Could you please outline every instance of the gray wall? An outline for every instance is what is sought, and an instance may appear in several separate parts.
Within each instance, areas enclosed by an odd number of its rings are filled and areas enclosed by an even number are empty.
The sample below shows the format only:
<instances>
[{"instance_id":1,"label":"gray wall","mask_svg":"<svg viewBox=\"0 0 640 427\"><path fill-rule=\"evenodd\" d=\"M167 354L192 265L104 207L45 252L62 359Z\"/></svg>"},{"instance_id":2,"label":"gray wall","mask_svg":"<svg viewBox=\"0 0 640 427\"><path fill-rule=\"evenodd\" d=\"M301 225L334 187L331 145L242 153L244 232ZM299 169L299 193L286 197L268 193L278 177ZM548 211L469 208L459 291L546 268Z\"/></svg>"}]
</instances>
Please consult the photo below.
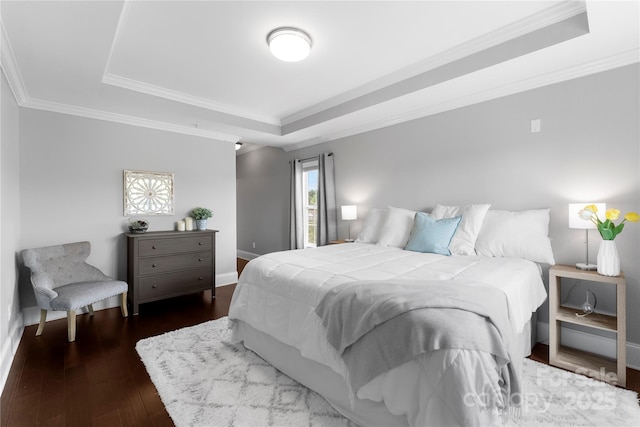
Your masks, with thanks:
<instances>
[{"instance_id":1,"label":"gray wall","mask_svg":"<svg viewBox=\"0 0 640 427\"><path fill-rule=\"evenodd\" d=\"M88 239L92 244L92 252L89 261L111 276L126 280L126 240L122 233L126 230L127 217L123 217L123 169L174 173L175 216L146 216L150 223L149 231L174 229L174 222L186 216L193 207L202 206L212 209L214 213L208 224L208 228L220 230L217 236L217 285L236 282L235 150L232 143L212 141L207 139L103 121L29 109L20 109L20 183L22 230L20 242L22 248L45 246ZM36 305L32 292L28 286L21 284L21 304L23 308Z\"/></svg>"},{"instance_id":2,"label":"gray wall","mask_svg":"<svg viewBox=\"0 0 640 427\"><path fill-rule=\"evenodd\" d=\"M599 201L624 212L640 210L640 194L639 65L630 66L534 90L291 152L267 148L246 153L237 157L238 254L248 256L287 249L288 193L288 162L292 157L303 158L322 152L333 152L335 156L338 205L357 204L360 218L352 223L352 234L358 233L368 209L388 205L429 211L437 204L492 203L493 208L515 210L551 207L550 235L557 263L571 264L584 261L584 231L568 229L568 202ZM640 312L636 308L640 299L640 224L630 223L616 240L627 280L628 341L640 344ZM615 311L615 295L611 287L589 284L599 297L598 308L610 312ZM568 298L569 303L582 304L585 291L577 288ZM594 230L591 235L591 262L594 262L600 236ZM542 119L542 133L530 133L530 120ZM346 237L347 223L340 220L340 237ZM546 303L539 313L542 321L548 320Z\"/></svg>"},{"instance_id":3,"label":"gray wall","mask_svg":"<svg viewBox=\"0 0 640 427\"><path fill-rule=\"evenodd\" d=\"M19 243L21 226L20 215L19 176L19 109L5 79L4 73L2 73L0 91L1 104L0 111L1 120L0 127L0 278L0 385L4 383L10 367L11 358L17 349L21 327L21 319L17 288L17 276L16 253Z\"/></svg>"},{"instance_id":4,"label":"gray wall","mask_svg":"<svg viewBox=\"0 0 640 427\"><path fill-rule=\"evenodd\" d=\"M289 245L288 231L289 199L289 160L293 155L287 155L279 148L266 147L237 157L236 183L237 191L238 250L261 254L287 249Z\"/></svg>"},{"instance_id":5,"label":"gray wall","mask_svg":"<svg viewBox=\"0 0 640 427\"><path fill-rule=\"evenodd\" d=\"M21 249L84 240L92 242L92 252L88 261L114 277L126 280L126 241L122 233L126 230L127 218L123 216L123 169L168 172L174 173L176 212L175 216L148 216L151 230L171 230L176 221L186 216L193 207L200 206L211 208L215 214L209 221L208 228L220 230L217 236L217 286L237 282L236 253L236 184L234 144L178 134L62 114L19 108L3 76L2 80L1 163L0 291L0 387L4 384L12 358L21 337L23 325L37 323L39 314L28 278L18 270ZM100 308L118 305L117 298L96 305ZM64 312L49 313L48 320L66 316Z\"/></svg>"}]
</instances>

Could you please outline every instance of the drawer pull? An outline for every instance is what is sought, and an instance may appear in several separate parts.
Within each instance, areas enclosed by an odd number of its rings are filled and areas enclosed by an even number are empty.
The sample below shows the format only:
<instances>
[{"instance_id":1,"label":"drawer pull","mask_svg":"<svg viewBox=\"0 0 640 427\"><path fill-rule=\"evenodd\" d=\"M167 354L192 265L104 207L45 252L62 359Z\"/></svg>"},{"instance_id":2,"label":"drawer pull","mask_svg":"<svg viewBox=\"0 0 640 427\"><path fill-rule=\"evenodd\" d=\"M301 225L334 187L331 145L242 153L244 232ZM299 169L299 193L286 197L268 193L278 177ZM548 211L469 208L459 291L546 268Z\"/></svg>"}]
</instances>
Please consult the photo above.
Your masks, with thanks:
<instances>
[{"instance_id":1,"label":"drawer pull","mask_svg":"<svg viewBox=\"0 0 640 427\"><path fill-rule=\"evenodd\" d=\"M204 260L201 258L199 258L198 261L201 262Z\"/></svg>"},{"instance_id":2,"label":"drawer pull","mask_svg":"<svg viewBox=\"0 0 640 427\"><path fill-rule=\"evenodd\" d=\"M204 279L203 278L201 275L199 278L200 281Z\"/></svg>"},{"instance_id":3,"label":"drawer pull","mask_svg":"<svg viewBox=\"0 0 640 427\"><path fill-rule=\"evenodd\" d=\"M153 284L155 285L152 285L153 290L154 289L157 288L157 285Z\"/></svg>"},{"instance_id":4,"label":"drawer pull","mask_svg":"<svg viewBox=\"0 0 640 427\"><path fill-rule=\"evenodd\" d=\"M152 246L152 249L156 249L157 248L154 244L154 246Z\"/></svg>"},{"instance_id":5,"label":"drawer pull","mask_svg":"<svg viewBox=\"0 0 640 427\"><path fill-rule=\"evenodd\" d=\"M154 267L154 268L158 266L154 263L153 265L152 263L152 267Z\"/></svg>"},{"instance_id":6,"label":"drawer pull","mask_svg":"<svg viewBox=\"0 0 640 427\"><path fill-rule=\"evenodd\" d=\"M202 242L198 242L198 245L202 246L204 244Z\"/></svg>"}]
</instances>

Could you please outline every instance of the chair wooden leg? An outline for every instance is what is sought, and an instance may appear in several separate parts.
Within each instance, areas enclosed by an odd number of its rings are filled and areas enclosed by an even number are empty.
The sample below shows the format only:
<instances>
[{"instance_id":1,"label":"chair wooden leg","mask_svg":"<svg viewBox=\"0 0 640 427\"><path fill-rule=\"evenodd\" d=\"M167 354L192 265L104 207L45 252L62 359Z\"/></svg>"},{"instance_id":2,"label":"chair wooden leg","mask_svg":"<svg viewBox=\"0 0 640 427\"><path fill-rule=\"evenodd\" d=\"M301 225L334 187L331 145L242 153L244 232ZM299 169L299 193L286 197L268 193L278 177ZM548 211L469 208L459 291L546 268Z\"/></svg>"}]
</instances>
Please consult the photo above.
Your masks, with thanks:
<instances>
[{"instance_id":1,"label":"chair wooden leg","mask_svg":"<svg viewBox=\"0 0 640 427\"><path fill-rule=\"evenodd\" d=\"M43 332L45 326L47 314L47 310L41 309L39 326L36 332L36 336L40 336Z\"/></svg>"},{"instance_id":2,"label":"chair wooden leg","mask_svg":"<svg viewBox=\"0 0 640 427\"><path fill-rule=\"evenodd\" d=\"M75 310L68 310L67 312L68 328L68 340L69 342L73 342L75 341L76 329L76 314Z\"/></svg>"},{"instance_id":3,"label":"chair wooden leg","mask_svg":"<svg viewBox=\"0 0 640 427\"><path fill-rule=\"evenodd\" d=\"M122 316L126 318L127 317L128 317L127 298L127 293L126 291L122 293L121 298L121 308Z\"/></svg>"},{"instance_id":4,"label":"chair wooden leg","mask_svg":"<svg viewBox=\"0 0 640 427\"><path fill-rule=\"evenodd\" d=\"M87 305L88 311L91 317L92 316L94 315L94 312L92 304L88 304L90 305Z\"/></svg>"}]
</instances>

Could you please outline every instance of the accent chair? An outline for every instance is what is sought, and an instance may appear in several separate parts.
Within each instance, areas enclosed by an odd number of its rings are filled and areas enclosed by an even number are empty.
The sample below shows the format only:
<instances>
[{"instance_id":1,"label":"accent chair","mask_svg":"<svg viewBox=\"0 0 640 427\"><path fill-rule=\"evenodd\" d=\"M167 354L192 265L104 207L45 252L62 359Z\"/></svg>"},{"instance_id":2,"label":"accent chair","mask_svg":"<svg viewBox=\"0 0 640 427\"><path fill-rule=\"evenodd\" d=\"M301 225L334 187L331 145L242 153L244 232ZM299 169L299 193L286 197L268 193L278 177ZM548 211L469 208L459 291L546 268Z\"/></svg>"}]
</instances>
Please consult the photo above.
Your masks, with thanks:
<instances>
[{"instance_id":1,"label":"accent chair","mask_svg":"<svg viewBox=\"0 0 640 427\"><path fill-rule=\"evenodd\" d=\"M86 306L90 314L93 315L93 308L92 304L117 295L121 295L121 310L123 318L128 316L127 305L127 296L128 286L126 282L115 280L104 274L97 268L87 263L86 260L90 253L91 247L89 242L78 242L40 248L26 249L21 252L24 264L31 270L30 279L41 314L36 336L40 336L44 328L48 310L67 311L68 331L68 342L75 342L76 328L76 310Z\"/></svg>"}]
</instances>

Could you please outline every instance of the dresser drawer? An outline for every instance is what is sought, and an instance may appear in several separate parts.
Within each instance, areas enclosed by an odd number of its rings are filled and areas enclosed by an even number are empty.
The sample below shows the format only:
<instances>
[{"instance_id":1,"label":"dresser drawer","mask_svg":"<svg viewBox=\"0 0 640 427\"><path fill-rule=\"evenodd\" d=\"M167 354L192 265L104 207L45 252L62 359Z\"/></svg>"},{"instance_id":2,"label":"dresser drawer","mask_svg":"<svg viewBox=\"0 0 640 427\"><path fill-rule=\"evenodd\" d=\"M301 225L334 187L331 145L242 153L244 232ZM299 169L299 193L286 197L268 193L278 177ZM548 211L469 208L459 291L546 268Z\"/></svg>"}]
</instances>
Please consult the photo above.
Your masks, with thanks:
<instances>
[{"instance_id":1,"label":"dresser drawer","mask_svg":"<svg viewBox=\"0 0 640 427\"><path fill-rule=\"evenodd\" d=\"M200 235L168 239L142 239L139 241L138 252L139 257L149 256L171 254L187 252L210 250L213 248L213 237L209 234Z\"/></svg>"},{"instance_id":2,"label":"dresser drawer","mask_svg":"<svg viewBox=\"0 0 640 427\"><path fill-rule=\"evenodd\" d=\"M129 287L128 297L132 307L131 313L136 316L139 312L139 304L207 290L211 290L211 299L215 298L216 258L216 238L217 230L203 230L190 232L168 231L160 231L141 233L126 233L128 254L127 261L127 276Z\"/></svg>"},{"instance_id":3,"label":"dresser drawer","mask_svg":"<svg viewBox=\"0 0 640 427\"><path fill-rule=\"evenodd\" d=\"M138 259L139 267L138 271L140 276L174 271L208 266L212 265L212 252L197 252L192 253L145 258Z\"/></svg>"},{"instance_id":4,"label":"dresser drawer","mask_svg":"<svg viewBox=\"0 0 640 427\"><path fill-rule=\"evenodd\" d=\"M190 270L183 272L177 272L156 276L151 276L140 278L139 283L138 298L142 300L154 300L172 296L185 294L201 290L211 289L213 278L211 268L201 268L203 269Z\"/></svg>"}]
</instances>

